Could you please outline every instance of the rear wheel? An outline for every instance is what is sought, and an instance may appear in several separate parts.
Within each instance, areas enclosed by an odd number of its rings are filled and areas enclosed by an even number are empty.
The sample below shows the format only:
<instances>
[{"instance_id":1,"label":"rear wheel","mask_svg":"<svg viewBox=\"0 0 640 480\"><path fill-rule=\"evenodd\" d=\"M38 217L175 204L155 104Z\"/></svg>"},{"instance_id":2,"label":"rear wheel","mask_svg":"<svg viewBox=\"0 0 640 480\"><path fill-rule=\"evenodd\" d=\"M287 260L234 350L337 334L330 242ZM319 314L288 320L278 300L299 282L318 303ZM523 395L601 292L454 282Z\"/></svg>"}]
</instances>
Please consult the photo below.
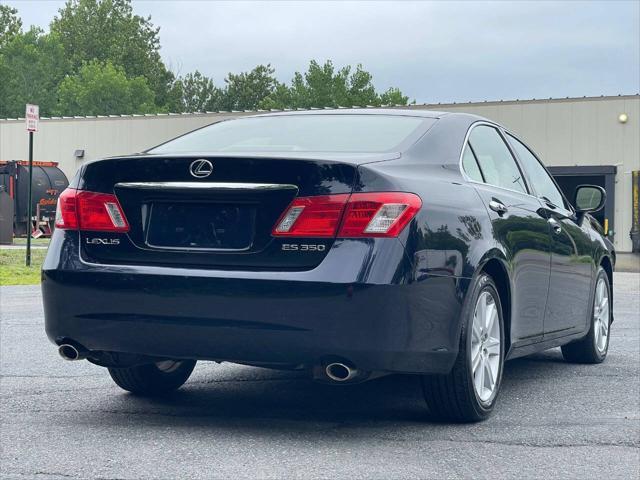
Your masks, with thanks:
<instances>
[{"instance_id":1,"label":"rear wheel","mask_svg":"<svg viewBox=\"0 0 640 480\"><path fill-rule=\"evenodd\" d=\"M566 361L578 363L601 363L606 357L608 351L609 341L609 335L611 320L611 289L608 276L602 267L600 267L596 279L590 330L584 338L578 341L562 346L562 354Z\"/></svg>"},{"instance_id":2,"label":"rear wheel","mask_svg":"<svg viewBox=\"0 0 640 480\"><path fill-rule=\"evenodd\" d=\"M165 360L158 362L130 367L122 368L109 368L109 373L114 382L123 389L138 395L149 396L158 395L176 390L185 383L191 374L196 364L196 360Z\"/></svg>"},{"instance_id":3,"label":"rear wheel","mask_svg":"<svg viewBox=\"0 0 640 480\"><path fill-rule=\"evenodd\" d=\"M423 388L425 399L432 414L439 418L462 422L471 422L485 419L490 415L496 403L501 383L504 358L504 324L500 299L496 286L490 276L482 273L472 286L462 314L462 327L458 357L452 370L448 375L428 376L423 377Z\"/></svg>"}]
</instances>

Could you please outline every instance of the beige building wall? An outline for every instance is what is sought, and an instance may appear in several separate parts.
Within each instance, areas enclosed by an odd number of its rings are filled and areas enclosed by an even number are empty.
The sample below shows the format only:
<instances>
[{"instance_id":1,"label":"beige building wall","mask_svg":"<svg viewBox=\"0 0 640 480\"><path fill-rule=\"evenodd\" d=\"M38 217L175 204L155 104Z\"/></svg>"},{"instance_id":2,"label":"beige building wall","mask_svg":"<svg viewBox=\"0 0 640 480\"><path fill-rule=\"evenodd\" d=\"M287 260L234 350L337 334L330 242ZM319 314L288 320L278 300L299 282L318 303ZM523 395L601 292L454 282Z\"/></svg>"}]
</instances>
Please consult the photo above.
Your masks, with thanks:
<instances>
[{"instance_id":1,"label":"beige building wall","mask_svg":"<svg viewBox=\"0 0 640 480\"><path fill-rule=\"evenodd\" d=\"M631 224L631 171L640 169L640 94L631 96L471 103L457 104L417 105L409 108L473 113L496 121L515 133L533 148L548 166L616 165L618 170L615 195L615 246L620 251L631 251L629 235ZM139 152L179 135L224 118L249 114L243 112L221 113L146 115L42 119L34 141L34 160L57 161L67 176L72 177L81 162L104 157ZM28 143L23 120L0 120L0 160L26 159ZM74 150L85 150L84 159L74 158ZM625 112L628 117L627 123L619 123L618 116Z\"/></svg>"}]
</instances>

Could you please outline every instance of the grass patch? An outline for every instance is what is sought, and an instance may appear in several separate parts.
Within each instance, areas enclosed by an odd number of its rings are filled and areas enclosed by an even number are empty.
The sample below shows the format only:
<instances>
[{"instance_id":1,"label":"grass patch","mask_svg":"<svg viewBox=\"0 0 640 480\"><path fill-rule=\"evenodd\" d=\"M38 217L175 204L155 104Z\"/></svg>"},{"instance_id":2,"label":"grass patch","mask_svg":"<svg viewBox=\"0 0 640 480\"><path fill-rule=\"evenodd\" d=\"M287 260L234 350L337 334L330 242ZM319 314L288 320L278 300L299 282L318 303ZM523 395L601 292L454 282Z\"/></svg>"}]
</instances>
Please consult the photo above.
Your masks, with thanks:
<instances>
[{"instance_id":1,"label":"grass patch","mask_svg":"<svg viewBox=\"0 0 640 480\"><path fill-rule=\"evenodd\" d=\"M37 246L48 246L50 241L50 238L46 237L48 238L32 238L31 240L31 244ZM26 246L27 242L27 241L26 237L14 237L13 241L13 245L19 245Z\"/></svg>"},{"instance_id":2,"label":"grass patch","mask_svg":"<svg viewBox=\"0 0 640 480\"><path fill-rule=\"evenodd\" d=\"M25 267L25 259L26 249L0 249L0 285L34 285L40 283L40 270L46 254L46 249L32 249L31 254L31 267Z\"/></svg>"}]
</instances>

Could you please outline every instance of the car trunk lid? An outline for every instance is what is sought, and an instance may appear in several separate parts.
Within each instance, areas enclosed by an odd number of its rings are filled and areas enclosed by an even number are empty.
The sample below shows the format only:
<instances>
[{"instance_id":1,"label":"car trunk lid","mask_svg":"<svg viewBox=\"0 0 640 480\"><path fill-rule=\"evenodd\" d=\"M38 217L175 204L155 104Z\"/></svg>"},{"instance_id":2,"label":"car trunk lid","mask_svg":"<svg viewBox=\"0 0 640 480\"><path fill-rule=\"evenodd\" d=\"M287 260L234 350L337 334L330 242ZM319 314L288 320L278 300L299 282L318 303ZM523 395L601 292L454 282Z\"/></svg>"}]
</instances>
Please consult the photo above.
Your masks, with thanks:
<instances>
[{"instance_id":1,"label":"car trunk lid","mask_svg":"<svg viewBox=\"0 0 640 480\"><path fill-rule=\"evenodd\" d=\"M116 194L130 227L128 234L81 232L84 257L95 263L204 267L209 268L258 269L308 269L318 265L333 243L333 238L305 238L304 242L296 242L295 238L273 238L270 232L280 216L295 197L351 193L357 181L357 166L364 163L395 158L394 154L299 155L295 157L271 154L265 155L202 155L164 156L146 155L109 159L88 164L82 169L79 187L84 190ZM289 245L303 243L308 246L301 250Z\"/></svg>"}]
</instances>

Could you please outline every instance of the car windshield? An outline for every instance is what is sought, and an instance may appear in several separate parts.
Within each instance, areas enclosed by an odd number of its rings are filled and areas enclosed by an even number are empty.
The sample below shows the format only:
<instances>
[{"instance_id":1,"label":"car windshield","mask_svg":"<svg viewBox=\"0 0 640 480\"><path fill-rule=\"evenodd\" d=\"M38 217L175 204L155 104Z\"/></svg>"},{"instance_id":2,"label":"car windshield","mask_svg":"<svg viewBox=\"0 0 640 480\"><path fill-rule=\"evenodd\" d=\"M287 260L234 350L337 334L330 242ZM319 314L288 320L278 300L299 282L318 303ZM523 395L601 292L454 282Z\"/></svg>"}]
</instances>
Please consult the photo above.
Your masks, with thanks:
<instances>
[{"instance_id":1,"label":"car windshield","mask_svg":"<svg viewBox=\"0 0 640 480\"><path fill-rule=\"evenodd\" d=\"M432 118L405 116L345 114L341 115L321 114L323 115L282 115L244 118L216 123L172 140L148 151L148 153L162 154L208 152L256 152L283 151L306 152L383 152L392 151L397 147L422 125L431 126L436 120Z\"/></svg>"}]
</instances>

